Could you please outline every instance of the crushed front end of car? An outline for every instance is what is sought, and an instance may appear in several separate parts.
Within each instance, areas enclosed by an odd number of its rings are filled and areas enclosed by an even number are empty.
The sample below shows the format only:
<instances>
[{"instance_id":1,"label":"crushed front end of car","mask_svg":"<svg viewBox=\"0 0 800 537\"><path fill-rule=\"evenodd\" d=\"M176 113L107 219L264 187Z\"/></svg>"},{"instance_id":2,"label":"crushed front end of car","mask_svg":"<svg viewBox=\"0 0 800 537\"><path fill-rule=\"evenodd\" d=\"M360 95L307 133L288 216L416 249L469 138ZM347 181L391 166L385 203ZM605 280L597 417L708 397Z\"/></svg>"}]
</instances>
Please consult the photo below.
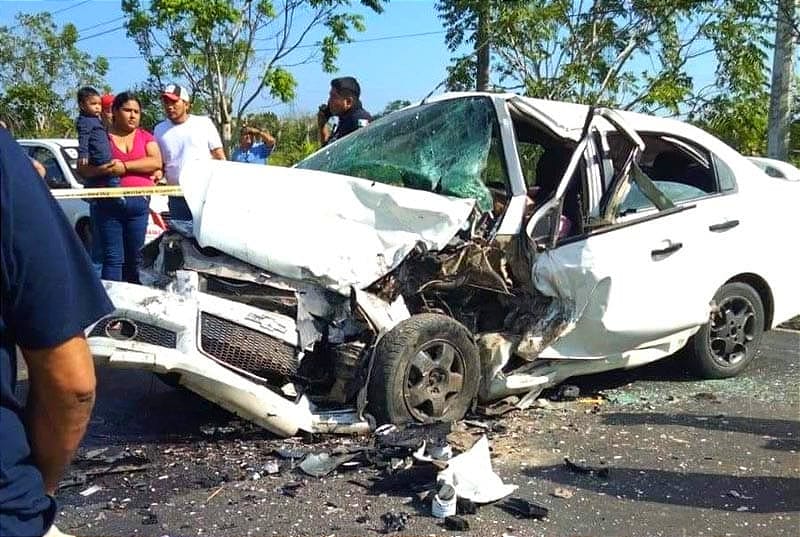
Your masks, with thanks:
<instances>
[{"instance_id":1,"label":"crushed front end of car","mask_svg":"<svg viewBox=\"0 0 800 537\"><path fill-rule=\"evenodd\" d=\"M178 225L144 250L146 287L105 281L117 311L90 330L89 342L97 361L113 366L148 369L277 434L364 431L382 422L459 420L478 400L489 401L511 394L527 393L529 397L587 367L587 361L570 368L556 361L537 359L544 348L574 325L575 306L559 292L543 293L537 290L530 242L520 232L526 195L524 186L491 190L486 177L509 181L498 117L504 105L484 95L422 105L355 132L290 169L223 162L196 161L185 164L180 184L195 219L187 226Z\"/></svg>"}]
</instances>

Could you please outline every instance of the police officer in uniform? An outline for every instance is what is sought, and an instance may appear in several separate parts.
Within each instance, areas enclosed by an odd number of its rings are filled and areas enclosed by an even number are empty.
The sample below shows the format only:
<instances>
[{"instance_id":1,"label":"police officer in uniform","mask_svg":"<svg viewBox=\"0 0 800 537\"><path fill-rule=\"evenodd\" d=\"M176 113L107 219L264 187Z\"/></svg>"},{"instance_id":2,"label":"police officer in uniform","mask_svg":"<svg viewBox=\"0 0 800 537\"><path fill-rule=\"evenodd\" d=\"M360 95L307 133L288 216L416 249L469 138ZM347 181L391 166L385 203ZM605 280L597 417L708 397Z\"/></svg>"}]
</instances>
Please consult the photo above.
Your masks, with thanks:
<instances>
[{"instance_id":1,"label":"police officer in uniform","mask_svg":"<svg viewBox=\"0 0 800 537\"><path fill-rule=\"evenodd\" d=\"M348 76L334 79L330 83L331 87L327 104L320 107L317 118L321 145L326 145L349 134L361 127L365 126L372 120L372 116L362 107L360 100L360 86L356 79ZM328 122L332 116L337 116L338 122L331 133Z\"/></svg>"}]
</instances>

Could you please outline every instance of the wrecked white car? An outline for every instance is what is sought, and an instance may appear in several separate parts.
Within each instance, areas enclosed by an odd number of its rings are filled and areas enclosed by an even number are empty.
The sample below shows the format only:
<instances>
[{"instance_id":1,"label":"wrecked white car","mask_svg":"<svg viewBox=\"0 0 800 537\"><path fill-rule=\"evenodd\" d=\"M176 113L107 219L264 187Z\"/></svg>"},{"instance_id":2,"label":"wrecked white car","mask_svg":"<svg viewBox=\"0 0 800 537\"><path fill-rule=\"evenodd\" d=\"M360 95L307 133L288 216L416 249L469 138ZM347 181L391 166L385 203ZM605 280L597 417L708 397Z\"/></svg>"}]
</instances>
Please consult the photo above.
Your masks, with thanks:
<instances>
[{"instance_id":1,"label":"wrecked white car","mask_svg":"<svg viewBox=\"0 0 800 537\"><path fill-rule=\"evenodd\" d=\"M459 420L475 401L490 401L514 394L534 395L575 375L636 366L670 355L688 344L694 369L707 378L734 376L754 358L763 332L800 311L800 283L793 215L800 202L795 186L780 180L765 182L762 172L735 151L701 130L673 120L500 94L448 94L392 114L315 153L292 169L210 161L187 164L180 182L194 217L192 235L173 232L146 248L146 263L154 283L151 287L105 282L117 310L90 330L89 343L98 362L153 371L278 434L361 431L380 422Z\"/></svg>"}]
</instances>

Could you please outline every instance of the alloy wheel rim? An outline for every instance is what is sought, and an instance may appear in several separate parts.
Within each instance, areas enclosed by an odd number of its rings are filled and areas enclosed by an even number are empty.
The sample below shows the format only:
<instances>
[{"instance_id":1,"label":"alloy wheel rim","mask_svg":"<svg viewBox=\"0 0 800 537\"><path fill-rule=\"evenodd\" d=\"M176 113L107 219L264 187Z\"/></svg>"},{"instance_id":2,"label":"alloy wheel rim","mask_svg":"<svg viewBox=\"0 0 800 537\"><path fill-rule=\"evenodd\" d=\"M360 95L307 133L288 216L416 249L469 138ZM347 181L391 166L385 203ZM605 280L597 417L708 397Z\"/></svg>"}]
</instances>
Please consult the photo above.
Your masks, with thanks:
<instances>
[{"instance_id":1,"label":"alloy wheel rim","mask_svg":"<svg viewBox=\"0 0 800 537\"><path fill-rule=\"evenodd\" d=\"M750 355L757 334L755 310L751 302L742 296L728 297L719 305L718 309L711 313L709 326L708 341L711 355L715 361L724 367L732 367L740 363Z\"/></svg>"},{"instance_id":2,"label":"alloy wheel rim","mask_svg":"<svg viewBox=\"0 0 800 537\"><path fill-rule=\"evenodd\" d=\"M411 415L418 421L427 422L444 418L462 391L464 380L465 364L463 356L453 345L446 341L437 340L427 343L419 348L407 367L404 382L404 401Z\"/></svg>"}]
</instances>

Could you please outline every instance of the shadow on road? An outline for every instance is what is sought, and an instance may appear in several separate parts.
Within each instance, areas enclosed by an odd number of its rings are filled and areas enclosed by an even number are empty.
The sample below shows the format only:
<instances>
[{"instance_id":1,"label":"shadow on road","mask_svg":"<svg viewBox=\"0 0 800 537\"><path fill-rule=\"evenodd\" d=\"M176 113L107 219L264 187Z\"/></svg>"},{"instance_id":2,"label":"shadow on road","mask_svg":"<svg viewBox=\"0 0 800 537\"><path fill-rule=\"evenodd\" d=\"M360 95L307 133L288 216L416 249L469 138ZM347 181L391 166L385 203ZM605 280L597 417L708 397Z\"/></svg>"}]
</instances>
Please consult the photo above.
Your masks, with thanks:
<instances>
[{"instance_id":1,"label":"shadow on road","mask_svg":"<svg viewBox=\"0 0 800 537\"><path fill-rule=\"evenodd\" d=\"M98 369L97 399L88 432L82 444L87 448L135 442L141 444L160 443L166 441L173 443L189 443L210 439L210 435L202 430L226 425L235 419L234 415L185 389L168 387L149 372L130 370ZM236 431L237 437L262 436L266 439L274 437L266 431L246 423L246 431Z\"/></svg>"},{"instance_id":2,"label":"shadow on road","mask_svg":"<svg viewBox=\"0 0 800 537\"><path fill-rule=\"evenodd\" d=\"M624 426L643 425L673 425L712 430L747 433L756 435L772 437L764 447L770 449L787 451L798 448L800 444L800 422L794 420L730 416L687 414L634 413L611 413L604 416L604 423L608 425L620 425Z\"/></svg>"},{"instance_id":3,"label":"shadow on road","mask_svg":"<svg viewBox=\"0 0 800 537\"><path fill-rule=\"evenodd\" d=\"M527 469L525 473L532 478L550 481L559 484L592 491L629 500L696 507L735 512L740 510L752 513L776 513L800 511L800 479L795 478L760 476L733 476L705 473L681 472L619 467L610 467L609 477L605 479L572 473L562 465ZM737 497L731 496L730 491L736 491Z\"/></svg>"},{"instance_id":4,"label":"shadow on road","mask_svg":"<svg viewBox=\"0 0 800 537\"><path fill-rule=\"evenodd\" d=\"M621 369L602 373L573 377L566 381L567 384L577 385L581 389L581 393L596 393L625 386L638 381L677 382L695 382L700 380L686 368L684 354L680 352L677 354L638 368L625 370Z\"/></svg>"}]
</instances>

